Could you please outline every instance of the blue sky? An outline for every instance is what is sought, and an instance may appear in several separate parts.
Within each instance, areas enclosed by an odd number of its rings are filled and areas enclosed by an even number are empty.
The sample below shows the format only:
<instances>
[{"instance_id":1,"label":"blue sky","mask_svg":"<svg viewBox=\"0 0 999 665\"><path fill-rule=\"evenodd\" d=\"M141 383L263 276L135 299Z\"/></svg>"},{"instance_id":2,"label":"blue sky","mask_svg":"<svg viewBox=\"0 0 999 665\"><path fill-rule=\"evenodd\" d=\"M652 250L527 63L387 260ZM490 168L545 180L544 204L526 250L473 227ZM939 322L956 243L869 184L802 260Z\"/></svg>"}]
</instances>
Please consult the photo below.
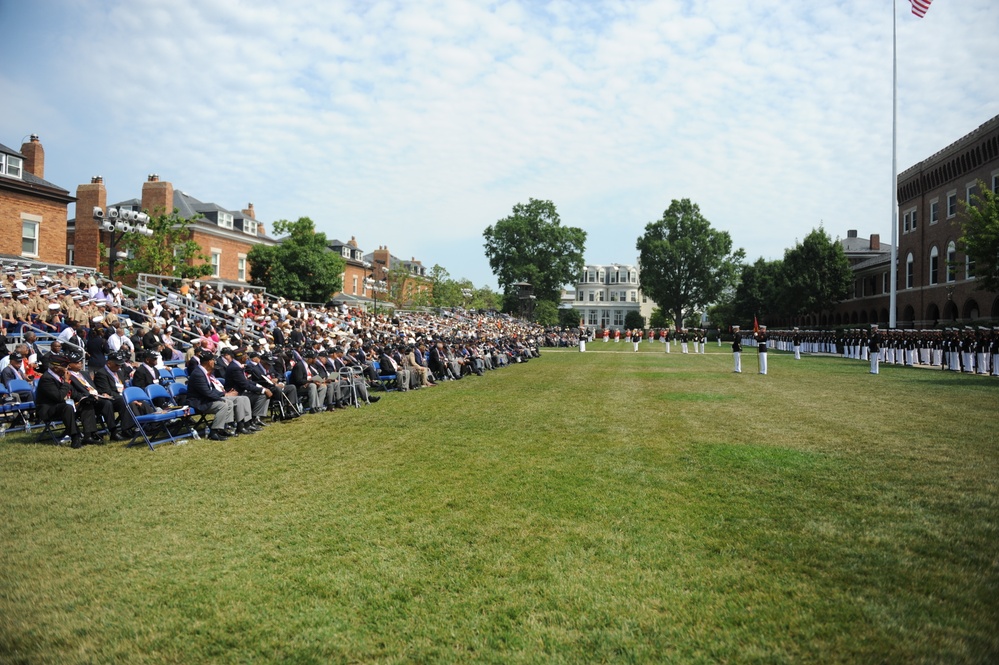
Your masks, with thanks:
<instances>
[{"instance_id":1,"label":"blue sky","mask_svg":"<svg viewBox=\"0 0 999 665\"><path fill-rule=\"evenodd\" d=\"M345 240L354 235L365 252L386 244L395 256L445 266L452 275L496 287L482 248L482 230L531 197L554 201L564 224L585 228L589 263L634 262L636 240L675 198L691 198L715 227L728 231L750 259L775 258L821 223L834 238L852 229L891 238L891 2L887 0L675 0L603 2L468 2L453 0L410 2L150 0L0 0L7 66L0 69L0 142L15 148L31 133L39 134L46 151L46 179L70 190L103 174L111 202L138 196L147 174L154 173L197 198L237 210L252 201L261 222L310 216L327 235ZM911 15L908 0L899 0L899 171L928 156L999 113L999 7L994 0L936 0L923 20Z\"/></svg>"}]
</instances>

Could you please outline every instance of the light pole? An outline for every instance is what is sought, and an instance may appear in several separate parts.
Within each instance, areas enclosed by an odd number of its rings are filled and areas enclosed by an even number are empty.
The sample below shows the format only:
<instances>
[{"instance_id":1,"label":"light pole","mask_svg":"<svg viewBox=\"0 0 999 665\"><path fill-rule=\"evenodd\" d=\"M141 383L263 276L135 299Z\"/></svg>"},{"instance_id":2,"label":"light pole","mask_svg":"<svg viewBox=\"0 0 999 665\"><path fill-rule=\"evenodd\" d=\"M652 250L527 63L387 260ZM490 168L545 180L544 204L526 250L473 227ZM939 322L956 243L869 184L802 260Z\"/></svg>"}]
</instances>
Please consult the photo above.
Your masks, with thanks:
<instances>
[{"instance_id":1,"label":"light pole","mask_svg":"<svg viewBox=\"0 0 999 665\"><path fill-rule=\"evenodd\" d=\"M98 224L99 230L109 234L109 253L108 260L109 280L114 282L114 265L119 257L117 251L118 244L126 234L138 234L152 237L154 231L148 227L149 216L145 213L111 207L105 210L96 205L93 209L93 219Z\"/></svg>"},{"instance_id":2,"label":"light pole","mask_svg":"<svg viewBox=\"0 0 999 665\"><path fill-rule=\"evenodd\" d=\"M385 283L374 278L377 268L377 266L367 262L363 262L363 267L369 272L369 276L364 281L366 287L367 287L371 290L373 299L373 313L377 313L377 295L379 291L385 291Z\"/></svg>"}]
</instances>

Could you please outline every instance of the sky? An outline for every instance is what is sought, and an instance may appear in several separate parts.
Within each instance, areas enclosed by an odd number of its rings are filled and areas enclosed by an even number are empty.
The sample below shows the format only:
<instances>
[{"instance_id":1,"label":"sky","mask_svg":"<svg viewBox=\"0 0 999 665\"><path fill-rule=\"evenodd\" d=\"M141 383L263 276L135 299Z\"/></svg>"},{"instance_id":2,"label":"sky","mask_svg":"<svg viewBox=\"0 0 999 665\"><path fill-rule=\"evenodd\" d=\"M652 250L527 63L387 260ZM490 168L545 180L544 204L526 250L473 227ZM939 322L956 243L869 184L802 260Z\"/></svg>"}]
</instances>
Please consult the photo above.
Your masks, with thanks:
<instances>
[{"instance_id":1,"label":"sky","mask_svg":"<svg viewBox=\"0 0 999 665\"><path fill-rule=\"evenodd\" d=\"M260 222L310 217L327 237L356 241L366 253L386 244L394 256L446 268L452 277L497 288L483 249L483 231L532 197L554 201L563 224L586 230L586 263L636 263L636 241L675 199L691 198L714 228L727 231L749 260L777 258L820 224L835 239L852 230L890 240L892 213L892 3L888 0L463 1L225 0L0 0L5 63L0 70L0 142L16 150L31 133L39 134L46 153L46 179L72 192L96 175L103 175L110 203L140 196L146 175L153 173L196 198L238 211L251 201ZM908 0L898 0L898 169L900 173L999 114L999 4L994 0L935 0L925 18L912 16Z\"/></svg>"}]
</instances>

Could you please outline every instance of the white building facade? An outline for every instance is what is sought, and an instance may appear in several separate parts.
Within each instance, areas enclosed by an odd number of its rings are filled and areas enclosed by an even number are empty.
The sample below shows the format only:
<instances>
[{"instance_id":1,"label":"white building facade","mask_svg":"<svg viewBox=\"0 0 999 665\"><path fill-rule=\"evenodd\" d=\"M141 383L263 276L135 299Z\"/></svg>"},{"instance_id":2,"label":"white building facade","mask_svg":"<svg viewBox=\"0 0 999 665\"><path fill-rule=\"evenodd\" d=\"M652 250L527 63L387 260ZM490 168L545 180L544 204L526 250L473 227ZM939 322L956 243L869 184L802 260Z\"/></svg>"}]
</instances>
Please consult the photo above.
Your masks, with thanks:
<instances>
[{"instance_id":1,"label":"white building facade","mask_svg":"<svg viewBox=\"0 0 999 665\"><path fill-rule=\"evenodd\" d=\"M612 264L610 265L586 265L575 286L575 297L571 304L580 314L586 327L595 330L605 329L626 330L625 319L629 311L642 313L644 299L647 310L648 303L641 293L639 281L639 269L636 265Z\"/></svg>"}]
</instances>

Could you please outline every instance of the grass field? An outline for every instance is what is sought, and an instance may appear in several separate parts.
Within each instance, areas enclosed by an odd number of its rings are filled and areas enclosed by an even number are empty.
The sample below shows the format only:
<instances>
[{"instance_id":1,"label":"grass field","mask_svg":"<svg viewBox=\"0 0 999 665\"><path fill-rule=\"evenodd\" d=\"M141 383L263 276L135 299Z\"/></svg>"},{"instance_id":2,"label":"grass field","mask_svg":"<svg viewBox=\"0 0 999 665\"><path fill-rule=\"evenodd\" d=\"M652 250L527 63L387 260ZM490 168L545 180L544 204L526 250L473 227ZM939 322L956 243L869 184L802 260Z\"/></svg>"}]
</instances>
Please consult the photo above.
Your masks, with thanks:
<instances>
[{"instance_id":1,"label":"grass field","mask_svg":"<svg viewBox=\"0 0 999 665\"><path fill-rule=\"evenodd\" d=\"M540 360L418 392L388 395L378 405L272 425L253 437L147 448L37 446L12 435L0 442L0 663L644 662L763 663L985 663L999 660L999 380L885 366L875 378L860 361L771 354L769 377L757 375L755 353L744 353L744 375L731 374L731 354L710 345L706 356L663 354L659 343L632 354L629 344L595 343L586 354L547 351Z\"/></svg>"}]
</instances>

